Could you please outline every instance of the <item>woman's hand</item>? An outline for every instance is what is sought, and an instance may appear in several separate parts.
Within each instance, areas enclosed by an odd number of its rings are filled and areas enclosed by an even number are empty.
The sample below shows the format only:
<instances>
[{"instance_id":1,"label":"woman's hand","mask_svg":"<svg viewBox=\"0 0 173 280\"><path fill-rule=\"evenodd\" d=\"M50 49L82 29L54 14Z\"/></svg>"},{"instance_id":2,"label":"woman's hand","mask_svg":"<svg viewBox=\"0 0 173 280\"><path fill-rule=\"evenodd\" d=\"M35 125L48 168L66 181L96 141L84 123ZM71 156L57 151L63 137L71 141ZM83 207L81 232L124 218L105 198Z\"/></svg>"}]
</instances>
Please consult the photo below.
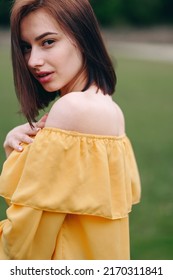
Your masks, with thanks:
<instances>
[{"instance_id":1,"label":"woman's hand","mask_svg":"<svg viewBox=\"0 0 173 280\"><path fill-rule=\"evenodd\" d=\"M37 123L33 123L33 127L31 127L29 123L24 124L16 127L10 131L7 135L3 145L6 155L7 158L11 153L14 150L21 152L23 150L23 146L22 148L21 143L25 143L29 144L33 142L33 138L32 137L36 135L38 131L44 127L48 115L46 113Z\"/></svg>"}]
</instances>

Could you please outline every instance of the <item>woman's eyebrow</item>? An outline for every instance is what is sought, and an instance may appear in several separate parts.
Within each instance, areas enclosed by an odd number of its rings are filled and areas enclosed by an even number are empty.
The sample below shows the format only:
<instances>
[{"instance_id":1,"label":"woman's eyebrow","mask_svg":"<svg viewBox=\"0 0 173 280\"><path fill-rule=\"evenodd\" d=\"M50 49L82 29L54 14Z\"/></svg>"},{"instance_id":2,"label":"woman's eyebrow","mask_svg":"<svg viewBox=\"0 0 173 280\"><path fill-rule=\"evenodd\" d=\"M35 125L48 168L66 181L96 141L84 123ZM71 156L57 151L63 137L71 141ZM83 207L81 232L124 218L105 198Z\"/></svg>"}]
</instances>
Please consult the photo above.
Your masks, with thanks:
<instances>
[{"instance_id":1,"label":"woman's eyebrow","mask_svg":"<svg viewBox=\"0 0 173 280\"><path fill-rule=\"evenodd\" d=\"M42 34L35 38L35 41L38 41L48 35L58 35L58 33L52 32L46 32Z\"/></svg>"},{"instance_id":2,"label":"woman's eyebrow","mask_svg":"<svg viewBox=\"0 0 173 280\"><path fill-rule=\"evenodd\" d=\"M38 41L45 37L49 35L58 35L58 33L52 32L46 32L40 35L33 40ZM24 44L30 44L26 42L28 41L26 41L21 38L21 43Z\"/></svg>"}]
</instances>

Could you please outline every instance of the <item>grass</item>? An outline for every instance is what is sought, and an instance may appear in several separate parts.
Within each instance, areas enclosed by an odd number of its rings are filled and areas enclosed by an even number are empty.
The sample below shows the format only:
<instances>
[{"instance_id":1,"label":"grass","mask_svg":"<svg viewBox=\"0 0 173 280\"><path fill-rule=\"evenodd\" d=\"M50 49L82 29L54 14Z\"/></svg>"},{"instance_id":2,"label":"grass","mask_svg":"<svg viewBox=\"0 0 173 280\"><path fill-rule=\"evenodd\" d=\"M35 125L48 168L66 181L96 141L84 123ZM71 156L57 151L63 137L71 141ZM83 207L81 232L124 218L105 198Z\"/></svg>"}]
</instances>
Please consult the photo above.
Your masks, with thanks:
<instances>
[{"instance_id":1,"label":"grass","mask_svg":"<svg viewBox=\"0 0 173 280\"><path fill-rule=\"evenodd\" d=\"M172 153L173 133L171 129L171 121L173 114L172 78L173 64L154 62L129 60L119 58L117 66L117 71L119 79L117 90L117 97L115 94L115 99L120 104L124 111L126 119L127 133L132 141L140 171L142 186L142 199L140 204L134 207L130 216L131 226L131 255L132 259L173 259L173 223L172 219L173 207L172 199L173 197L173 157Z\"/></svg>"},{"instance_id":2,"label":"grass","mask_svg":"<svg viewBox=\"0 0 173 280\"><path fill-rule=\"evenodd\" d=\"M173 223L172 219L173 207L173 156L172 152L173 138L173 133L170 125L173 113L172 106L173 102L172 87L172 80L173 64L126 59L121 57L117 57L116 69L118 78L117 92L114 96L115 101L120 105L124 112L126 120L126 130L128 135L132 142L138 164L141 177L142 189L142 199L140 204L133 207L133 211L130 215L131 257L133 259L153 259L157 260L161 259L166 260L173 259ZM9 49L0 48L0 59L1 63L0 70L0 99L1 107L0 130L0 161L1 169L5 156L2 147L3 141L7 132L16 125L24 121L17 113L18 107L13 86ZM1 206L0 218L2 219L5 214L4 210L5 206L2 201Z\"/></svg>"}]
</instances>

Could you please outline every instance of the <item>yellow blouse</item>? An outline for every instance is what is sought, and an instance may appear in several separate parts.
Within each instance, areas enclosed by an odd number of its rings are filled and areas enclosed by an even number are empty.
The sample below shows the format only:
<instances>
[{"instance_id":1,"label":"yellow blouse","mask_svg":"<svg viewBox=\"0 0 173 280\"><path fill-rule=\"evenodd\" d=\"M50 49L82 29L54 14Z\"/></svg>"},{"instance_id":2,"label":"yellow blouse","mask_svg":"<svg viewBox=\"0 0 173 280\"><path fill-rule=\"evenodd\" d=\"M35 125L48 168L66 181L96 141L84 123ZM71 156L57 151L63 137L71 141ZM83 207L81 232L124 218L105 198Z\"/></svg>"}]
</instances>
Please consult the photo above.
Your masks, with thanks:
<instances>
[{"instance_id":1,"label":"yellow blouse","mask_svg":"<svg viewBox=\"0 0 173 280\"><path fill-rule=\"evenodd\" d=\"M9 157L4 164L0 179L0 194L10 203L7 212L7 219L0 222L0 259L13 259L17 260L28 259L43 259L47 260L54 259L74 260L78 259L129 259L129 237L128 214L131 210L132 204L138 203L140 199L140 181L133 151L127 135L121 137L93 135L61 130L56 128L44 128L37 135L32 144L25 145L22 154L14 151Z\"/></svg>"}]
</instances>

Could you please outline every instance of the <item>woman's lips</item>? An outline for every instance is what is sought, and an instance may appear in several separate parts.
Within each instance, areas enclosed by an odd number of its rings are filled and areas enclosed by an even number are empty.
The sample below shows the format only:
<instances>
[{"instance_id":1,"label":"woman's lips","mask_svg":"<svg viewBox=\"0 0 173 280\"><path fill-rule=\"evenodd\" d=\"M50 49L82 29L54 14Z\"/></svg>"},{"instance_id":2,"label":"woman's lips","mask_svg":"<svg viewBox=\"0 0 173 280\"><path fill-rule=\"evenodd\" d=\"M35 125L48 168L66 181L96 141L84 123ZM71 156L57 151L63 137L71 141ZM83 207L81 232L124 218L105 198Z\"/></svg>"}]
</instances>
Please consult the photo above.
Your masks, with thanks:
<instances>
[{"instance_id":1,"label":"woman's lips","mask_svg":"<svg viewBox=\"0 0 173 280\"><path fill-rule=\"evenodd\" d=\"M36 76L37 80L41 83L47 83L51 81L52 80L53 72L40 72L36 74Z\"/></svg>"}]
</instances>

